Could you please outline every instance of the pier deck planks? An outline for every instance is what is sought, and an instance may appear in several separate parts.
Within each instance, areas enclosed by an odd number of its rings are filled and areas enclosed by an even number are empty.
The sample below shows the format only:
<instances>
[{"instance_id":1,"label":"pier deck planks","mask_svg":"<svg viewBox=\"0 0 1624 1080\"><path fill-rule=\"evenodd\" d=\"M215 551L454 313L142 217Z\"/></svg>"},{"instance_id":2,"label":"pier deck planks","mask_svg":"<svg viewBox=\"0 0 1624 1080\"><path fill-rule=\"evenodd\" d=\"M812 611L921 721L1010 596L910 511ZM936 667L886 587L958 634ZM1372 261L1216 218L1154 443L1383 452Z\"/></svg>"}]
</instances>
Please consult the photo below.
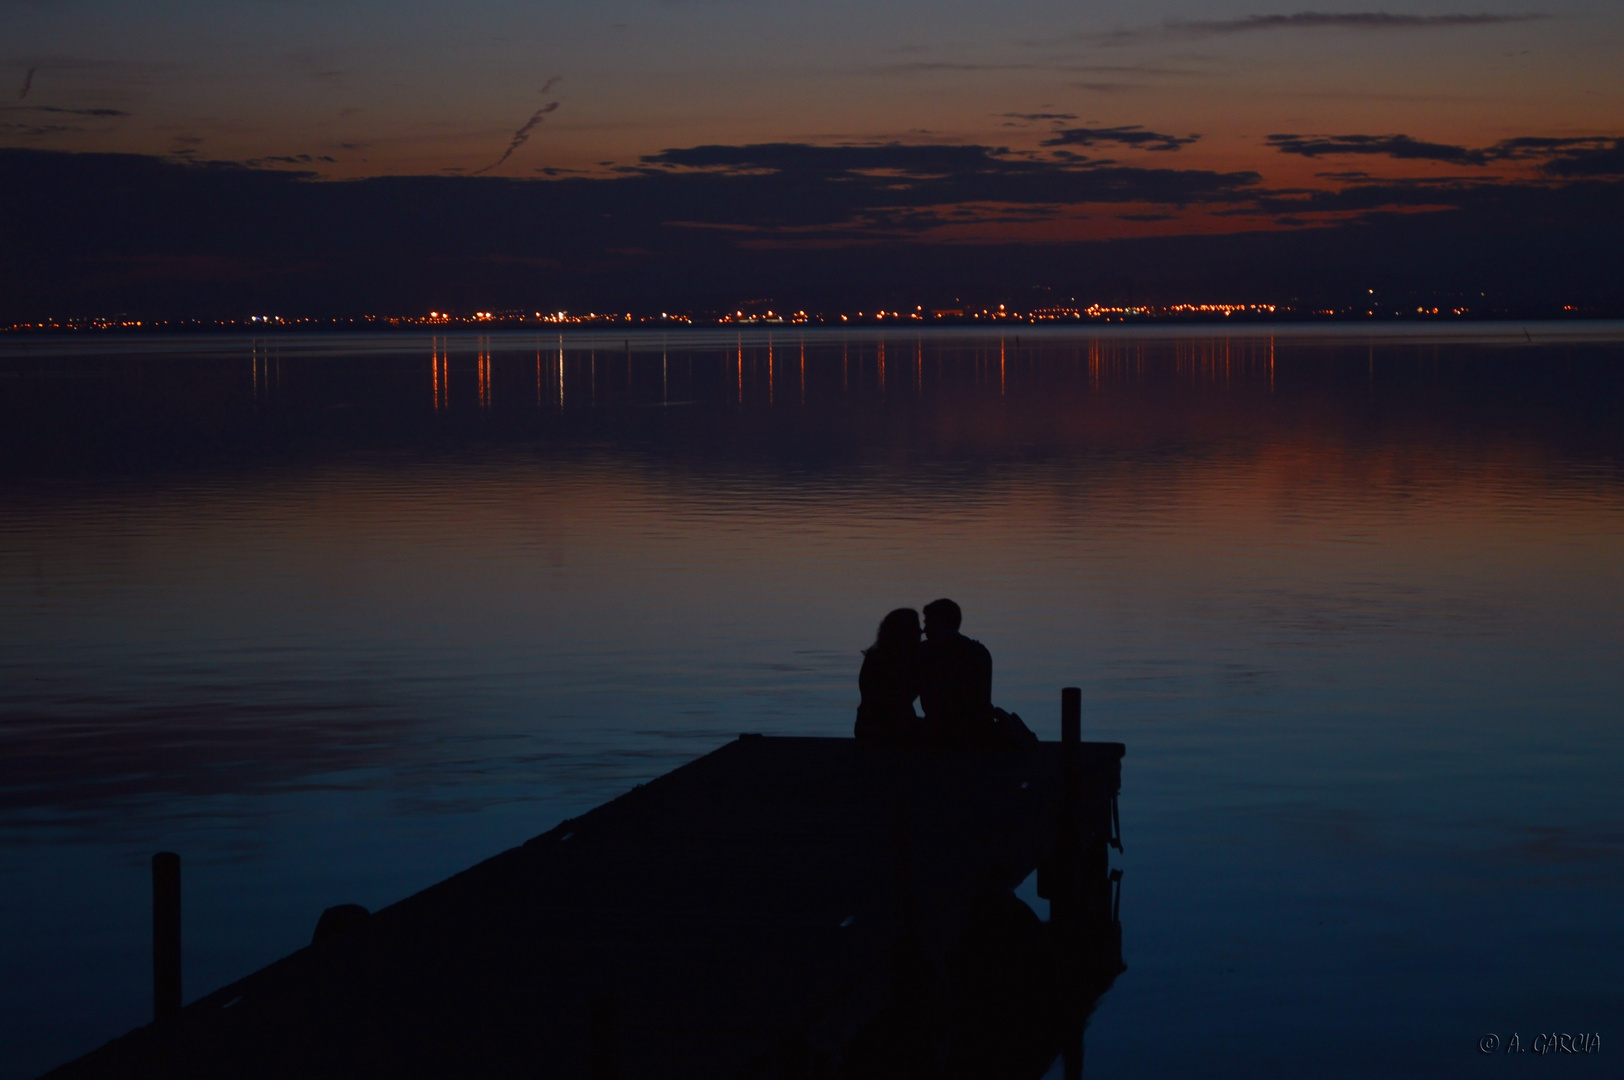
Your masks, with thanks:
<instances>
[{"instance_id":1,"label":"pier deck planks","mask_svg":"<svg viewBox=\"0 0 1624 1080\"><path fill-rule=\"evenodd\" d=\"M846 739L745 737L356 923L186 1007L175 1020L142 1028L50 1074L54 1078L150 1076L205 1077L556 1077L719 1078L781 1075L787 1055L833 1060L888 1004L899 930L911 926L926 957L937 963L964 933L978 889L1019 884L1053 845L1062 801L1065 747L1055 743L1003 753L877 750ZM1086 742L1072 747L1090 807L1116 791L1122 745Z\"/></svg>"}]
</instances>

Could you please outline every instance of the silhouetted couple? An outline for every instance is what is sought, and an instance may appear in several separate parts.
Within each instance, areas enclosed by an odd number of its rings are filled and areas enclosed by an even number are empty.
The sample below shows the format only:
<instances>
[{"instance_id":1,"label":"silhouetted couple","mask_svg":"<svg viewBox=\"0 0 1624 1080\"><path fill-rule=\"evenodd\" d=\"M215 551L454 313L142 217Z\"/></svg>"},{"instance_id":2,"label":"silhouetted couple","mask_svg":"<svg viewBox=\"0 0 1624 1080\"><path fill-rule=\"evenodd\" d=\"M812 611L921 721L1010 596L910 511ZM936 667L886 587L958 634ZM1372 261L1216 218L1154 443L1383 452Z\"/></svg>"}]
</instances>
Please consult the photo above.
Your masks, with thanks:
<instances>
[{"instance_id":1,"label":"silhouetted couple","mask_svg":"<svg viewBox=\"0 0 1624 1080\"><path fill-rule=\"evenodd\" d=\"M1020 746L1036 741L1018 717L995 708L991 703L992 663L990 653L981 643L959 633L962 612L954 601L942 598L924 606L923 644L918 612L911 608L895 609L882 620L874 644L865 651L859 678L861 697L855 729L858 740L885 745L942 745L966 747ZM919 718L912 705L917 697L925 715Z\"/></svg>"}]
</instances>

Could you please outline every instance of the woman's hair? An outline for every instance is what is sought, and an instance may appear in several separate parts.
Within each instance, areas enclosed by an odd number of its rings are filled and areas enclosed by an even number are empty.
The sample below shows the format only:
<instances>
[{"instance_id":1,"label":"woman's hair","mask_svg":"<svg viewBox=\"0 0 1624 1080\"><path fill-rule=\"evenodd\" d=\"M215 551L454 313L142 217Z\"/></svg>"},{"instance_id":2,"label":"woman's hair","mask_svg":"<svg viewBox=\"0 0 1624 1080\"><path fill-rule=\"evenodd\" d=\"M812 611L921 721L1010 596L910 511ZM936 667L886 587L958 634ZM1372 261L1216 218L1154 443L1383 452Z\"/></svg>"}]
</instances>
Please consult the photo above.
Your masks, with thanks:
<instances>
[{"instance_id":1,"label":"woman's hair","mask_svg":"<svg viewBox=\"0 0 1624 1080\"><path fill-rule=\"evenodd\" d=\"M874 644L863 652L887 651L918 646L920 631L918 611L910 608L900 608L892 611L883 618L879 626Z\"/></svg>"}]
</instances>

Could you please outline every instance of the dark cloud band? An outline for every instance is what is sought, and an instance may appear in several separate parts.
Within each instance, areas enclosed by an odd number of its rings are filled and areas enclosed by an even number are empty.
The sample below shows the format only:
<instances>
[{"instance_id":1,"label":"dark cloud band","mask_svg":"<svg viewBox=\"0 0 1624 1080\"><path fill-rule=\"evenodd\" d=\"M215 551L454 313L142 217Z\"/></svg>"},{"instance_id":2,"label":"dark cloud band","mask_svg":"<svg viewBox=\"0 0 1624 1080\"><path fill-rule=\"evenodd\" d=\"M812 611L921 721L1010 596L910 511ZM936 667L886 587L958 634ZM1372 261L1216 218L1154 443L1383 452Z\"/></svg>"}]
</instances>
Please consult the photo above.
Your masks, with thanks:
<instances>
[{"instance_id":1,"label":"dark cloud band","mask_svg":"<svg viewBox=\"0 0 1624 1080\"><path fill-rule=\"evenodd\" d=\"M138 156L0 150L0 204L7 206L7 259L0 267L0 311L22 319L39 310L170 310L185 317L270 305L319 313L401 312L471 303L538 310L613 304L616 310L714 304L763 289L830 304L900 293L921 297L1043 275L1114 274L1134 259L1145 274L1211 275L1226 288L1262 289L1276 279L1296 297L1306 274L1344 272L1352 249L1370 250L1369 268L1433 268L1436 281L1475 281L1492 260L1532 288L1583 290L1624 281L1624 153L1620 139L1526 137L1497 144L1493 154L1532 164L1534 175L1516 179L1473 169L1474 179L1381 180L1349 173L1321 189L1269 190L1256 173L1138 167L977 145L889 144L820 146L796 143L669 148L608 174L540 179L418 175L328 182L294 170ZM1174 233L1159 247L1146 238L1084 244L1073 240L1084 217ZM1421 140L1338 143L1339 136L1291 136L1364 147L1366 155L1414 150Z\"/></svg>"},{"instance_id":2,"label":"dark cloud band","mask_svg":"<svg viewBox=\"0 0 1624 1080\"><path fill-rule=\"evenodd\" d=\"M1542 172L1559 177L1608 176L1624 175L1624 138L1612 136L1580 137L1521 137L1504 140L1484 149L1418 140L1406 135L1328 135L1270 134L1266 140L1269 145L1283 153L1313 158L1354 155L1382 156L1398 160L1422 160L1481 167L1500 162L1534 162Z\"/></svg>"},{"instance_id":3,"label":"dark cloud band","mask_svg":"<svg viewBox=\"0 0 1624 1080\"><path fill-rule=\"evenodd\" d=\"M1420 141L1405 135L1330 135L1316 136L1289 134L1271 134L1265 139L1269 145L1283 153L1315 158L1326 156L1361 155L1383 156L1401 160L1429 160L1472 165L1486 165L1490 159L1488 152L1454 145Z\"/></svg>"}]
</instances>

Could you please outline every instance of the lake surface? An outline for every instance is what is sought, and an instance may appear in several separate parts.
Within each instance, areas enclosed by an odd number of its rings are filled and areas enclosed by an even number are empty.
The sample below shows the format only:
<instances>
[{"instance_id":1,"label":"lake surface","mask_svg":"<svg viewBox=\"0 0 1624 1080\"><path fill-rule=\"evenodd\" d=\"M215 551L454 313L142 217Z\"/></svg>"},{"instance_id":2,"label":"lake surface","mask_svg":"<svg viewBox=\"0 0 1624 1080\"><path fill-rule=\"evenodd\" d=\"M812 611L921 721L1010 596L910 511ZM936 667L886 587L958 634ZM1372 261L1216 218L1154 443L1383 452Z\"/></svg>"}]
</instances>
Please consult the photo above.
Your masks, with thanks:
<instances>
[{"instance_id":1,"label":"lake surface","mask_svg":"<svg viewBox=\"0 0 1624 1080\"><path fill-rule=\"evenodd\" d=\"M1449 328L1208 328L1166 332L724 333L0 339L0 1079L26 1078L147 1020L150 1013L148 856L169 848L184 856L187 1000L306 944L321 908L344 901L381 907L747 732L849 735L860 650L887 609L952 596L995 659L994 699L1055 739L1061 686L1084 688L1084 737L1124 742L1122 909L1127 970L1101 1002L1087 1032L1087 1077L1617 1074L1624 965L1624 326L1570 324ZM1599 1033L1600 1053L1484 1057L1482 1036Z\"/></svg>"}]
</instances>

